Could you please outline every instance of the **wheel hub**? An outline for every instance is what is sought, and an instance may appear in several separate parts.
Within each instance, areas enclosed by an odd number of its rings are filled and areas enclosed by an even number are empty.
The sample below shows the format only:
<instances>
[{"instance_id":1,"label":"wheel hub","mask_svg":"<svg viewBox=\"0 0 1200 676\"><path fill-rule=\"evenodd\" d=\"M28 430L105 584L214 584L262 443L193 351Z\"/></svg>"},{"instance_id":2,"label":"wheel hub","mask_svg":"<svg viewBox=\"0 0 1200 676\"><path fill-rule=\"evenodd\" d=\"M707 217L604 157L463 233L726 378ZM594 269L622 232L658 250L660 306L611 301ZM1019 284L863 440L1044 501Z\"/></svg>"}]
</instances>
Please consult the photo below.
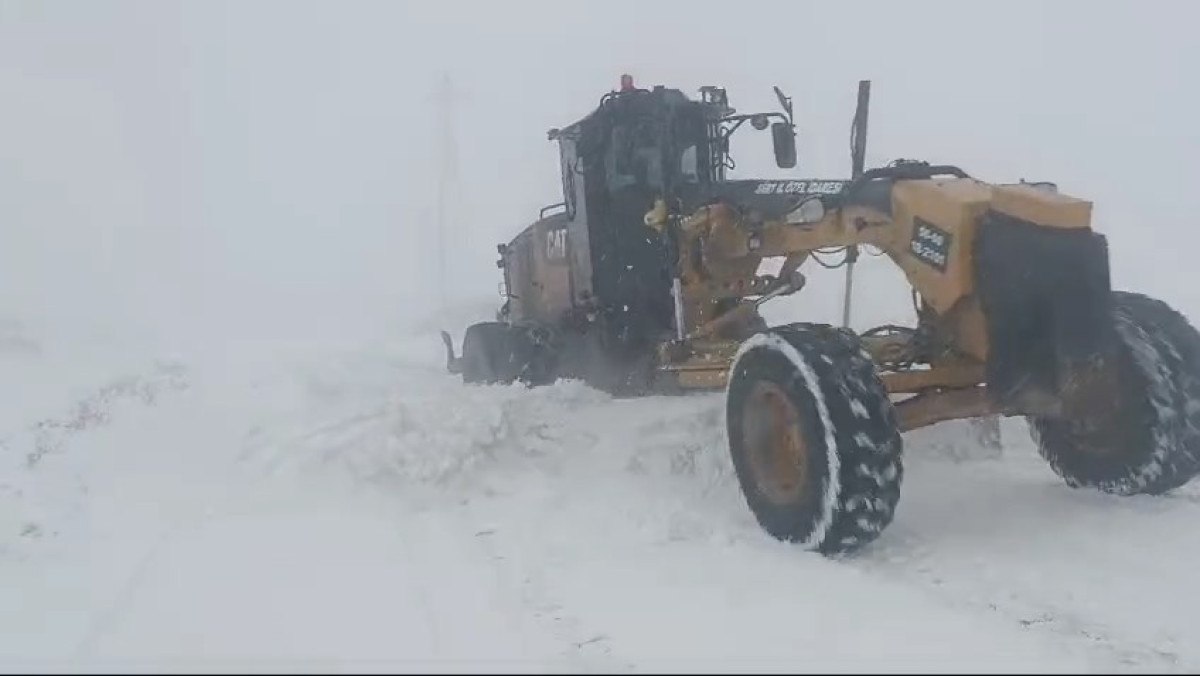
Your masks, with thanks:
<instances>
[{"instance_id":1,"label":"wheel hub","mask_svg":"<svg viewBox=\"0 0 1200 676\"><path fill-rule=\"evenodd\" d=\"M800 413L782 387L767 381L759 381L753 386L743 409L743 440L755 481L767 499L777 504L786 504L796 501L802 493L807 480L809 454L800 423Z\"/></svg>"}]
</instances>

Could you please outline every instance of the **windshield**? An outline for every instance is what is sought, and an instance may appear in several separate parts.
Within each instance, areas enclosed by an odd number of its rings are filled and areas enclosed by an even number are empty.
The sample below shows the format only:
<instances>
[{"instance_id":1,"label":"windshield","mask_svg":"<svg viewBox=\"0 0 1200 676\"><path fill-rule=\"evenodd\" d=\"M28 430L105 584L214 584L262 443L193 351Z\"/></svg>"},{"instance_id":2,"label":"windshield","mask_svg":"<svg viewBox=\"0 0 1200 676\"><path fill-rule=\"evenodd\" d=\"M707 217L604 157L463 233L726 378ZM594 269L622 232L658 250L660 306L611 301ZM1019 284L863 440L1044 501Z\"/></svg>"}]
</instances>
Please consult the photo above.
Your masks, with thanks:
<instances>
[{"instance_id":1,"label":"windshield","mask_svg":"<svg viewBox=\"0 0 1200 676\"><path fill-rule=\"evenodd\" d=\"M707 127L700 109L683 107L669 111L665 120L661 117L644 117L630 120L611 129L605 163L608 184L612 191L634 186L663 190L671 185L686 184L694 185L714 180L707 142Z\"/></svg>"},{"instance_id":2,"label":"windshield","mask_svg":"<svg viewBox=\"0 0 1200 676\"><path fill-rule=\"evenodd\" d=\"M635 185L661 188L663 184L662 151L653 121L646 120L635 124L632 128L627 126L616 126L612 132L612 140L606 159L609 186L613 190Z\"/></svg>"}]
</instances>

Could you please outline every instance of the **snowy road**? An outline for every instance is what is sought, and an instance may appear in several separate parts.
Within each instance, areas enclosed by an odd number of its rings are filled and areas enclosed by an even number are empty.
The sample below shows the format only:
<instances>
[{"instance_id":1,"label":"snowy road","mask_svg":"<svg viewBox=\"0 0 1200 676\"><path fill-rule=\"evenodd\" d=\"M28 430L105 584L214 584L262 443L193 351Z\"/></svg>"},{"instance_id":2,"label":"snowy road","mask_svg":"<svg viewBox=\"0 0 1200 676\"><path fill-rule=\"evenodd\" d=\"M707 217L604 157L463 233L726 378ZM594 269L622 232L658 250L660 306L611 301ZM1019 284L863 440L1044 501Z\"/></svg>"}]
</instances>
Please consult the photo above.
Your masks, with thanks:
<instances>
[{"instance_id":1,"label":"snowy road","mask_svg":"<svg viewBox=\"0 0 1200 676\"><path fill-rule=\"evenodd\" d=\"M5 418L0 532L0 665L5 669L256 670L717 671L1200 671L1200 628L1188 614L1200 597L1191 581L1200 550L1200 493L1192 486L1171 497L1122 499L1069 489L1036 456L1021 420L1005 421L1003 458L986 458L961 447L961 426L950 424L907 435L907 479L896 521L878 542L850 559L830 560L772 541L760 531L743 503L726 456L721 395L617 401L573 382L540 389L465 387L442 372L440 345L432 332L393 344L249 351L237 359L136 362L107 380L70 384Z\"/></svg>"}]
</instances>

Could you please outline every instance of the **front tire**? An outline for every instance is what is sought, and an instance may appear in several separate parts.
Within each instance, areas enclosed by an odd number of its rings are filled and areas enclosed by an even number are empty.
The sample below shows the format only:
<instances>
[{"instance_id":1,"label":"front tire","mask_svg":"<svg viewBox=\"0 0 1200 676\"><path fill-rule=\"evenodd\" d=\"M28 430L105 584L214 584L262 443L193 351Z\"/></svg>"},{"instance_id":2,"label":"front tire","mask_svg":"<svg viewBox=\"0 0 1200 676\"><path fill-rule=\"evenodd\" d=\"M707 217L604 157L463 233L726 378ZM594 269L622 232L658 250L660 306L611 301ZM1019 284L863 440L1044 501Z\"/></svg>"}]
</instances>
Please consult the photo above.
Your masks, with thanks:
<instances>
[{"instance_id":1,"label":"front tire","mask_svg":"<svg viewBox=\"0 0 1200 676\"><path fill-rule=\"evenodd\" d=\"M849 552L874 540L893 521L903 475L902 443L893 406L870 358L855 335L826 325L793 324L758 333L745 341L732 364L727 396L727 434L734 467L746 502L762 528L773 537L828 554Z\"/></svg>"},{"instance_id":2,"label":"front tire","mask_svg":"<svg viewBox=\"0 0 1200 676\"><path fill-rule=\"evenodd\" d=\"M1095 489L1119 495L1160 494L1185 484L1200 471L1200 377L1200 335L1184 317L1164 303L1140 294L1113 292L1114 320L1119 343L1117 363L1118 400L1114 414L1069 420L1031 417L1027 419L1040 454L1070 487Z\"/></svg>"}]
</instances>

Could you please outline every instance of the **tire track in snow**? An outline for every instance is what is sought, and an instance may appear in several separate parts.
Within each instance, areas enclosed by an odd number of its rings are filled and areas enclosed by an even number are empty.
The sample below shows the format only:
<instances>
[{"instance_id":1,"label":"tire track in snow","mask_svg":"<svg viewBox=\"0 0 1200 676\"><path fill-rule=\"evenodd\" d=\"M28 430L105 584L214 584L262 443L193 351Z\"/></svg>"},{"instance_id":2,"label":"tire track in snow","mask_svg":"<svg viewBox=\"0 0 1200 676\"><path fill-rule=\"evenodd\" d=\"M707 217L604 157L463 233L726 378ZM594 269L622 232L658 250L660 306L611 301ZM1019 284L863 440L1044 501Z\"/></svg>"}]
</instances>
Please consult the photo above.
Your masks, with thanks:
<instances>
[{"instance_id":1,"label":"tire track in snow","mask_svg":"<svg viewBox=\"0 0 1200 676\"><path fill-rule=\"evenodd\" d=\"M976 612L997 614L1024 630L1069 643L1099 661L1098 669L1193 671L1197 667L1177 651L1173 638L1152 642L1128 636L1109 622L1088 617L1084 607L1093 602L1089 595L1136 585L1122 559L1133 544L1087 531L1113 520L1104 514L1141 516L1140 498L1119 498L1061 486L1041 468L1041 460L1028 444L1007 442L1003 459L979 459L975 468L922 456L921 434L905 440L910 467L897 520L876 545L845 558L845 563L881 576L906 582L947 604ZM1090 584L1081 574L1113 570L1109 585ZM1155 499L1154 514L1172 510L1170 503ZM1016 424L1006 434L1022 440Z\"/></svg>"},{"instance_id":2,"label":"tire track in snow","mask_svg":"<svg viewBox=\"0 0 1200 676\"><path fill-rule=\"evenodd\" d=\"M981 614L998 614L1022 629L1065 641L1099 659L1096 667L1103 670L1134 667L1155 672L1193 673L1196 668L1185 665L1177 652L1122 637L1114 629L1087 619L1066 607L1046 603L1037 589L981 593L978 588L964 589L952 580L958 573L937 565L938 554L921 537L898 527L887 541L854 561L845 561L875 575L900 581L920 589L944 604Z\"/></svg>"},{"instance_id":3,"label":"tire track in snow","mask_svg":"<svg viewBox=\"0 0 1200 676\"><path fill-rule=\"evenodd\" d=\"M71 659L77 663L85 663L91 658L104 639L115 630L130 609L136 604L137 598L154 566L167 551L184 537L201 529L226 506L252 490L255 481L265 478L265 474L255 473L250 476L251 482L246 482L243 467L244 452L226 470L226 487L220 494L189 509L177 511L159 532L145 552L140 555L113 598L105 604L89 623L88 629L71 654Z\"/></svg>"},{"instance_id":4,"label":"tire track in snow","mask_svg":"<svg viewBox=\"0 0 1200 676\"><path fill-rule=\"evenodd\" d=\"M508 631L516 632L524 643L516 652L546 656L533 661L548 670L575 673L621 673L632 668L613 656L606 636L601 632L589 630L585 622L547 592L541 567L545 562L540 551L509 540L506 527L485 527L487 515L495 505L491 499L482 499L404 520L407 533L419 544L414 547L414 570L422 571L423 578L418 584L424 588L444 577L448 561L458 568L480 571L472 581L472 590L481 589L492 610L505 615ZM426 594L427 614L437 634L445 637L441 649L449 652L447 659L455 658L465 650L461 635L446 631L452 621L447 614L459 615L463 610L438 603L436 595Z\"/></svg>"},{"instance_id":5,"label":"tire track in snow","mask_svg":"<svg viewBox=\"0 0 1200 676\"><path fill-rule=\"evenodd\" d=\"M182 521L161 531L147 551L139 557L132 570L125 578L114 597L102 606L100 610L90 619L85 633L72 651L69 659L77 665L87 663L102 640L112 632L135 602L136 597L157 559L184 527Z\"/></svg>"},{"instance_id":6,"label":"tire track in snow","mask_svg":"<svg viewBox=\"0 0 1200 676\"><path fill-rule=\"evenodd\" d=\"M77 663L86 663L109 635L118 627L127 613L136 605L138 596L161 557L188 534L197 532L238 498L252 493L256 485L267 479L282 462L288 450L287 445L256 442L262 426L254 426L244 434L241 448L221 471L224 489L215 496L176 511L168 516L166 525L159 530L143 553L139 555L119 586L116 593L89 621L87 630L71 652L71 659ZM153 403L155 390L143 387L137 389L148 403ZM181 366L165 369L169 375L178 376L184 372ZM265 448L272 449L265 459L258 459L258 453ZM185 382L174 389L182 389L187 386ZM117 393L130 388L116 388ZM317 430L313 434L320 434L324 430ZM110 387L105 392L115 390Z\"/></svg>"},{"instance_id":7,"label":"tire track in snow","mask_svg":"<svg viewBox=\"0 0 1200 676\"><path fill-rule=\"evenodd\" d=\"M542 402L518 396L498 403L499 417L479 424L477 430L466 432L474 445L458 449L463 461L440 465L436 472L418 463L408 475L385 454L392 452L409 453L415 449L396 444L397 439L438 437L434 430L443 425L456 425L456 420L421 420L418 413L429 408L402 401L353 412L273 436L260 429L248 433L239 458L259 481L280 477L285 471L314 479L350 455L355 462L340 465L348 470L353 483L372 476L371 492L397 500L416 499L417 512L407 513L397 521L413 544L406 552L408 566L421 577L413 582L438 654L454 657L454 622L432 588L439 575L445 575L446 561L454 561L456 566L489 570L492 581L489 593L503 600L499 605L515 615L511 621L533 644L551 637L560 657L546 667L584 673L624 671L629 667L611 658L604 634L585 630L582 622L547 594L538 566L525 560L523 553L505 542L505 532L476 525L487 520L487 507L479 514L476 507L488 503L486 495L508 497L505 479L513 461L538 463L536 472L545 472L558 457L578 450L579 434L564 439L562 426L541 422L524 409L560 406L561 401ZM375 458L382 472L363 465L364 455L383 454ZM427 482L456 489L438 496ZM468 498L463 488L482 488L479 499ZM432 446L423 451L435 455L442 450ZM413 427L423 424L433 428L422 432ZM566 401L581 395L567 390Z\"/></svg>"},{"instance_id":8,"label":"tire track in snow","mask_svg":"<svg viewBox=\"0 0 1200 676\"><path fill-rule=\"evenodd\" d=\"M503 526L476 530L474 537L480 556L490 562L500 589L519 590L508 594L515 597L523 613L556 639L562 646L561 656L580 673L622 673L632 671L635 666L614 655L610 637L602 631L592 628L584 619L570 611L561 600L551 594L545 582L543 568L547 561L544 556L529 557L530 550L519 543L510 542ZM535 558L536 563L529 564L528 558ZM456 517L462 522L465 515L460 514ZM472 518L471 523L480 523Z\"/></svg>"},{"instance_id":9,"label":"tire track in snow","mask_svg":"<svg viewBox=\"0 0 1200 676\"><path fill-rule=\"evenodd\" d=\"M543 390L516 388L462 388L453 382L454 405L442 398L393 397L384 407L361 406L362 413L349 412L272 438L264 433L255 434L246 453L257 466L331 478L326 470L341 467L344 479L417 509L398 521L408 529L434 518L439 526L417 526L410 564L427 579L434 579L441 566L429 557L456 560L491 571L494 591L528 634L552 637L568 670L575 672L624 672L634 667L619 658L603 628L593 628L552 594L544 576L554 549L540 538L543 525L552 530L566 527L562 515L576 508L556 484L628 482L649 486L648 500L658 501L660 492L648 485L662 474L700 476L718 484L730 478L712 467L705 448L713 433L713 411L696 416L694 403L676 399L667 418L625 428L620 440L596 449L599 440L612 434L612 419L635 402L615 402L589 388L570 383ZM670 512L648 524L654 540L687 538L694 528L681 528L679 516L688 506L673 499ZM436 636L445 636L449 628L433 592L423 591L423 612ZM688 428L702 421L702 440L687 440ZM426 464L421 456L449 455L445 462ZM467 421L452 411L455 405L475 415ZM673 445L682 434L685 442L680 450ZM453 537L433 532L448 527ZM509 514L497 523L496 510ZM445 446L426 443L435 440L450 442Z\"/></svg>"}]
</instances>

